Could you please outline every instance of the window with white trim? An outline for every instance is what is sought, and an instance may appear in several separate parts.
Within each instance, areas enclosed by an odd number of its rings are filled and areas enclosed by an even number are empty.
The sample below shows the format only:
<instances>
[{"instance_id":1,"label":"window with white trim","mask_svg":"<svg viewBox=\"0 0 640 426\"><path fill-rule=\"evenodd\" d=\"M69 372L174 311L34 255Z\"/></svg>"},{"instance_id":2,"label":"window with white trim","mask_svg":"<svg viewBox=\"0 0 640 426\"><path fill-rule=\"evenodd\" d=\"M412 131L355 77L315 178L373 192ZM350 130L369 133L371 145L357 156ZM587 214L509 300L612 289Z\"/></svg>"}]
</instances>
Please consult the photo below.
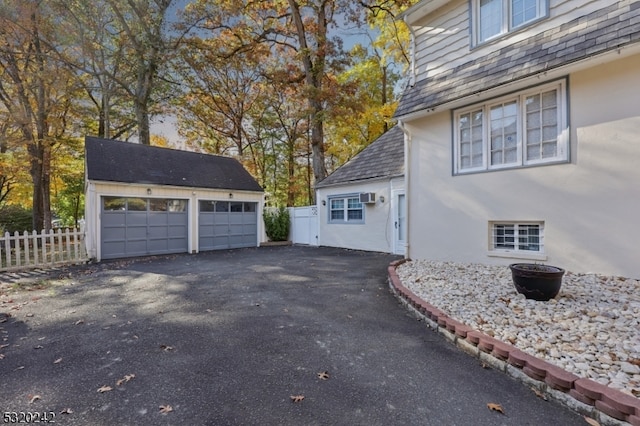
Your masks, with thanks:
<instances>
[{"instance_id":1,"label":"window with white trim","mask_svg":"<svg viewBox=\"0 0 640 426\"><path fill-rule=\"evenodd\" d=\"M329 206L329 223L348 223L352 224L359 223L364 223L364 206L359 200L359 195L347 195L333 196L328 198Z\"/></svg>"},{"instance_id":2,"label":"window with white trim","mask_svg":"<svg viewBox=\"0 0 640 426\"><path fill-rule=\"evenodd\" d=\"M490 228L491 234L490 251L496 252L513 253L534 253L539 254L544 252L543 234L544 228L544 222L526 222L522 223L510 222L490 222Z\"/></svg>"},{"instance_id":3,"label":"window with white trim","mask_svg":"<svg viewBox=\"0 0 640 426\"><path fill-rule=\"evenodd\" d=\"M473 12L474 24L473 45L479 44L524 26L548 15L548 0L471 0Z\"/></svg>"},{"instance_id":4,"label":"window with white trim","mask_svg":"<svg viewBox=\"0 0 640 426\"><path fill-rule=\"evenodd\" d=\"M568 161L568 139L565 80L537 87L518 94L510 95L481 104L454 111L454 174L492 170Z\"/></svg>"}]
</instances>

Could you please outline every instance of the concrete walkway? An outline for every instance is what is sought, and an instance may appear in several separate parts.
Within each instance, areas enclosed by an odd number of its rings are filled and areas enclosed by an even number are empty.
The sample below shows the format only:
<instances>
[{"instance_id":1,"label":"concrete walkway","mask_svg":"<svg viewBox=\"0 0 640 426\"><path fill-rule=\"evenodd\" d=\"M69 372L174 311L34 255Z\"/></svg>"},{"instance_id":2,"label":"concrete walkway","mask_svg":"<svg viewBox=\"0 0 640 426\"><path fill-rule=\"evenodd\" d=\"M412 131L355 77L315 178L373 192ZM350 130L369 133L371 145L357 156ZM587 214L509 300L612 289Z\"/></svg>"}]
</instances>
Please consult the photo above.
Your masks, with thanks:
<instances>
[{"instance_id":1,"label":"concrete walkway","mask_svg":"<svg viewBox=\"0 0 640 426\"><path fill-rule=\"evenodd\" d=\"M57 270L33 280L5 277L0 287L0 406L4 412L53 413L58 425L326 425L585 425L582 417L553 402L540 399L531 389L502 373L486 367L413 318L388 290L386 269L395 256L337 249L294 246L236 250L122 261Z\"/></svg>"}]
</instances>

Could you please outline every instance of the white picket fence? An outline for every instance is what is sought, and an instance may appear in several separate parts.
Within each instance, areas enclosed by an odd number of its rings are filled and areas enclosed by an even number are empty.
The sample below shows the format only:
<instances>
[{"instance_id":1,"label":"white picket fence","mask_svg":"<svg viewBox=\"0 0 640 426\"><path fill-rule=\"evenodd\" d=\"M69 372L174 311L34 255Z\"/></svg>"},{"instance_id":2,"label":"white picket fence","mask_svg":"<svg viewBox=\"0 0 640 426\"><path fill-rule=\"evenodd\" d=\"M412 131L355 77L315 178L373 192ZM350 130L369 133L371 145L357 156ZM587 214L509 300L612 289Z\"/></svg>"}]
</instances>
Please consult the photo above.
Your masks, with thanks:
<instances>
[{"instance_id":1,"label":"white picket fence","mask_svg":"<svg viewBox=\"0 0 640 426\"><path fill-rule=\"evenodd\" d=\"M31 233L24 231L22 235L17 231L12 235L7 232L0 239L0 271L7 271L50 266L64 264L82 263L88 259L84 239L84 229L60 229L44 231L38 234L35 230Z\"/></svg>"}]
</instances>

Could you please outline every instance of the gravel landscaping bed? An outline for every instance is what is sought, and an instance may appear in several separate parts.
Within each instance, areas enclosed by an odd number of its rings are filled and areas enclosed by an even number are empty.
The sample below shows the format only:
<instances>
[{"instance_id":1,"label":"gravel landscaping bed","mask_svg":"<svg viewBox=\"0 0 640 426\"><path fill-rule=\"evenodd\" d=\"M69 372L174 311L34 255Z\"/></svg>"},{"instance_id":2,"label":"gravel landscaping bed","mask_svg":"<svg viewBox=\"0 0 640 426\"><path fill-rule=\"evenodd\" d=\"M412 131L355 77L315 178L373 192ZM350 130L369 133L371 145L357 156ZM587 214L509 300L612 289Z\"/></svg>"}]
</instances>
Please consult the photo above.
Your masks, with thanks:
<instances>
[{"instance_id":1,"label":"gravel landscaping bed","mask_svg":"<svg viewBox=\"0 0 640 426\"><path fill-rule=\"evenodd\" d=\"M427 302L441 310L454 319L573 373L640 398L640 281L628 278L566 272L559 295L547 302L530 301L515 291L509 267L415 260L404 263L396 269L403 285Z\"/></svg>"}]
</instances>

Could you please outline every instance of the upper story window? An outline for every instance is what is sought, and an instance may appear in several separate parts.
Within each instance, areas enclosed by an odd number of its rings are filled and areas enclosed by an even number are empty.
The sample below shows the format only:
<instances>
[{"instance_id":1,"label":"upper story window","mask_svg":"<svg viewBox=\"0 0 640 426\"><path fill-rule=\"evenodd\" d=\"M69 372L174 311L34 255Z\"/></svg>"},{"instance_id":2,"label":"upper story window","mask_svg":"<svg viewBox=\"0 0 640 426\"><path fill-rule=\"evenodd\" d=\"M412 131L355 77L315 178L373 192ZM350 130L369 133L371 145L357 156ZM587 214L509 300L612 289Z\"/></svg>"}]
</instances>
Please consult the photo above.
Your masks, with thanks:
<instances>
[{"instance_id":1,"label":"upper story window","mask_svg":"<svg viewBox=\"0 0 640 426\"><path fill-rule=\"evenodd\" d=\"M329 223L348 223L352 224L359 223L364 223L364 211L363 204L359 202L359 195L353 195L341 196L329 197Z\"/></svg>"},{"instance_id":2,"label":"upper story window","mask_svg":"<svg viewBox=\"0 0 640 426\"><path fill-rule=\"evenodd\" d=\"M547 0L471 0L475 25L474 44L479 44L489 40L497 36L507 33L534 21L547 15Z\"/></svg>"},{"instance_id":3,"label":"upper story window","mask_svg":"<svg viewBox=\"0 0 640 426\"><path fill-rule=\"evenodd\" d=\"M454 174L510 168L568 161L568 136L565 80L529 89L520 93L510 95L481 104L454 111Z\"/></svg>"}]
</instances>

